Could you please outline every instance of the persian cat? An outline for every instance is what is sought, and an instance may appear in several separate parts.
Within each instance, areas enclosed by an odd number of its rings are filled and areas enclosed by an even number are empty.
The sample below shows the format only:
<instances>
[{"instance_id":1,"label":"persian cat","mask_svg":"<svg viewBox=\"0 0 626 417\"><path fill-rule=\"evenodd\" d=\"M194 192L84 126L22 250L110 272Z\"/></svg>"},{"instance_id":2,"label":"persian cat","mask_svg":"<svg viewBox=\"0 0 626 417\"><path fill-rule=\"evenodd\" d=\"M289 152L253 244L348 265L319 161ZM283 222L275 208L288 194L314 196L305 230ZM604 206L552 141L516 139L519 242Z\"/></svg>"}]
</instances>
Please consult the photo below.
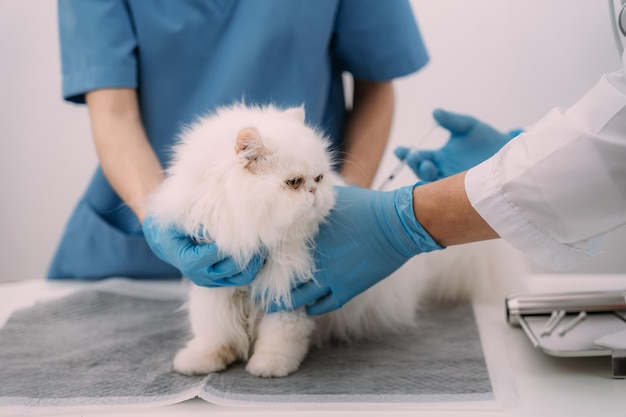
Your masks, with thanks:
<instances>
[{"instance_id":1,"label":"persian cat","mask_svg":"<svg viewBox=\"0 0 626 417\"><path fill-rule=\"evenodd\" d=\"M173 365L176 371L188 375L209 373L222 370L235 361L245 361L248 373L264 377L282 377L296 371L312 344L322 344L332 339L350 341L374 337L415 326L416 311L421 299L441 299L454 301L489 294L492 283L481 285L495 275L492 250L482 247L475 250L446 250L447 256L416 256L394 274L349 302L341 309L316 318L307 316L303 310L265 314L265 307L269 301L289 302L290 289L295 280L311 280L314 266L311 253L313 241L319 226L329 214L334 202L333 185L341 182L332 171L332 160L327 141L320 132L306 124L304 108L250 107L241 104L222 108L199 120L183 131L173 150L173 158L163 183L150 199L149 210L158 222L176 226L199 241L210 237L222 251L243 266L262 250L266 256L265 263L250 286L210 288L191 285L187 309L193 336L174 358Z\"/></svg>"}]
</instances>

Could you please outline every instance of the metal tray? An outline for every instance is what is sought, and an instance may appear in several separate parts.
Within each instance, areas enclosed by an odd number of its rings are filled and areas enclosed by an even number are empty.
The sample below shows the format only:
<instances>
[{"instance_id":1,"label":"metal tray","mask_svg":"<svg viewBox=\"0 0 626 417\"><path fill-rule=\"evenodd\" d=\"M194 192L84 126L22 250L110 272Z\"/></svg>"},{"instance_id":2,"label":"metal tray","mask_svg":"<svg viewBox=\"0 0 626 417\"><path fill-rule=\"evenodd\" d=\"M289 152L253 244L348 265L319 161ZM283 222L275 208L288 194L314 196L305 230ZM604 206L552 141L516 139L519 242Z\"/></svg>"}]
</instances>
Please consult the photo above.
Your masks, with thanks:
<instances>
[{"instance_id":1,"label":"metal tray","mask_svg":"<svg viewBox=\"0 0 626 417\"><path fill-rule=\"evenodd\" d=\"M614 350L606 347L595 345L594 341L605 335L626 330L626 291L609 291L607 292L589 292L538 294L522 294L509 296L506 300L506 311L509 324L521 327L535 347L539 348L549 355L563 357L612 356L613 376L617 378L626 378L626 350ZM550 332L545 331L553 312L562 310L564 314ZM566 332L561 331L582 312L586 317Z\"/></svg>"}]
</instances>

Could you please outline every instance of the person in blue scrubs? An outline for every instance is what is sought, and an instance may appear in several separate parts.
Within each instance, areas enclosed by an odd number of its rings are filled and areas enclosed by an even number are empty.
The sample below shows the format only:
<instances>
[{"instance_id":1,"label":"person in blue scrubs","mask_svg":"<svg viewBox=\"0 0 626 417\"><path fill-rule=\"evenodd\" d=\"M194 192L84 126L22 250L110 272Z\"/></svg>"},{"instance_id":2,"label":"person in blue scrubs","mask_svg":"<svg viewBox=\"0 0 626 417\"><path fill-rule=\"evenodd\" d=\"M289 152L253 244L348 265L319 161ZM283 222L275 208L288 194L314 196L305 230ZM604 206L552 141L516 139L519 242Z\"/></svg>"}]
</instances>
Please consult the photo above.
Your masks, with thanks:
<instances>
[{"instance_id":1,"label":"person in blue scrubs","mask_svg":"<svg viewBox=\"0 0 626 417\"><path fill-rule=\"evenodd\" d=\"M100 163L85 193L72 214L48 272L48 278L98 279L114 276L138 278L161 278L181 276L180 269L157 258L144 238L142 201L162 182L162 170L168 163L168 149L182 127L218 106L243 101L256 104L273 103L281 107L305 105L308 122L325 130L344 159L338 170L348 184L370 186L387 141L393 110L393 79L419 70L429 60L407 0L327 0L305 1L275 0L115 0L105 1L59 0L58 9L63 77L63 95L66 100L88 106L94 140ZM355 79L352 109L346 109L342 79L344 71Z\"/></svg>"}]
</instances>

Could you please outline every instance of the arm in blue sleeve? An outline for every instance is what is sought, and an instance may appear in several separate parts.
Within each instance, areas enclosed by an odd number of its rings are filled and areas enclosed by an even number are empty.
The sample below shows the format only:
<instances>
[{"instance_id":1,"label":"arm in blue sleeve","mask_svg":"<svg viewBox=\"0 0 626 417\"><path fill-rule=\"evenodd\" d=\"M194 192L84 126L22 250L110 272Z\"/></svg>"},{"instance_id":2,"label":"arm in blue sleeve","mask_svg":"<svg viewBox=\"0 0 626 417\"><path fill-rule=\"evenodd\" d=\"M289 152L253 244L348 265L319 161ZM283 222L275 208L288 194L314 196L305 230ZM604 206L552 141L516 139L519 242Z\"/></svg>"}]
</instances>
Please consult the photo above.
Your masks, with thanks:
<instances>
[{"instance_id":1,"label":"arm in blue sleeve","mask_svg":"<svg viewBox=\"0 0 626 417\"><path fill-rule=\"evenodd\" d=\"M423 67L428 61L428 55L417 26L415 18L409 2L405 0L392 0L383 2L375 0L343 0L338 10L333 51L337 56L342 70L348 71L357 79L373 81L385 81L412 73Z\"/></svg>"},{"instance_id":2,"label":"arm in blue sleeve","mask_svg":"<svg viewBox=\"0 0 626 417\"><path fill-rule=\"evenodd\" d=\"M104 1L58 0L58 17L63 83L63 95L66 100L77 103L85 103L85 93L96 89L109 88L137 88L136 41L131 18L125 1L121 0Z\"/></svg>"}]
</instances>

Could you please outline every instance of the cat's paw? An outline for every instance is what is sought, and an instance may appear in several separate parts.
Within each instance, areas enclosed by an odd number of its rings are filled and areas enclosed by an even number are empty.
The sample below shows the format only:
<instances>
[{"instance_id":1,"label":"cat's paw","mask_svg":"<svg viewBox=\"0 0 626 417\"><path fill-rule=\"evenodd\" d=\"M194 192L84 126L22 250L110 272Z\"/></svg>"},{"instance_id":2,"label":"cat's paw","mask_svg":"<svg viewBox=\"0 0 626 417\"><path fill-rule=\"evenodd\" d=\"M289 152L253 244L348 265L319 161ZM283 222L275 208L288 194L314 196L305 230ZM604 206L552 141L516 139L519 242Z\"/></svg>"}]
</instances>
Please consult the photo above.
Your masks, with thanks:
<instances>
[{"instance_id":1,"label":"cat's paw","mask_svg":"<svg viewBox=\"0 0 626 417\"><path fill-rule=\"evenodd\" d=\"M177 353L173 362L173 367L175 371L185 375L204 375L213 372L223 371L230 363L234 362L237 358L235 350L228 346L217 349L203 349L193 346L188 345Z\"/></svg>"},{"instance_id":2,"label":"cat's paw","mask_svg":"<svg viewBox=\"0 0 626 417\"><path fill-rule=\"evenodd\" d=\"M299 369L300 361L294 358L276 353L270 352L255 352L246 365L246 371L255 376L264 377L284 377Z\"/></svg>"}]
</instances>

